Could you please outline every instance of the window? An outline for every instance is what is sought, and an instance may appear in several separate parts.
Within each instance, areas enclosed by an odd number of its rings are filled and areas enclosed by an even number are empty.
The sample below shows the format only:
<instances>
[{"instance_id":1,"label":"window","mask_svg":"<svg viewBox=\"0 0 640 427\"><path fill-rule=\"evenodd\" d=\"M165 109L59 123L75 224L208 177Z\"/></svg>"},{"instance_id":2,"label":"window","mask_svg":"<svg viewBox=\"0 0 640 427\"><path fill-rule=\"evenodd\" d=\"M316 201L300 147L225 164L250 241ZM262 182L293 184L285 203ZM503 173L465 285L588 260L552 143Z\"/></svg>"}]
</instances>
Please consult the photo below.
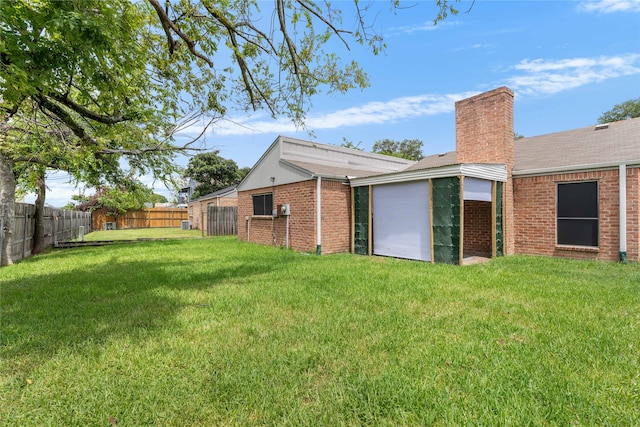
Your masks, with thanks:
<instances>
[{"instance_id":1,"label":"window","mask_svg":"<svg viewBox=\"0 0 640 427\"><path fill-rule=\"evenodd\" d=\"M253 195L253 215L267 215L271 216L273 207L273 196L270 192L269 194Z\"/></svg>"},{"instance_id":2,"label":"window","mask_svg":"<svg viewBox=\"0 0 640 427\"><path fill-rule=\"evenodd\" d=\"M597 247L599 230L598 195L598 181L589 181L574 183L558 183L557 188L557 244L562 245L571 245Z\"/></svg>"}]
</instances>

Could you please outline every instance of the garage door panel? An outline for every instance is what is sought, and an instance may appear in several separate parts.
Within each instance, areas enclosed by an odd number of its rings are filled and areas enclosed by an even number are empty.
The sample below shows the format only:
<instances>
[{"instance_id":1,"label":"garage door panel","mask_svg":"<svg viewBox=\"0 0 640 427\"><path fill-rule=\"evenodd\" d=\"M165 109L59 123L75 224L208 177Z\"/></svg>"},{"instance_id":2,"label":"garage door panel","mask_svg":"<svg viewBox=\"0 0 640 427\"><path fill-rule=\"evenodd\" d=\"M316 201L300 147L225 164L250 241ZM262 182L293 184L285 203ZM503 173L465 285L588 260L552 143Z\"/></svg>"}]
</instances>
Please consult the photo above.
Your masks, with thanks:
<instances>
[{"instance_id":1,"label":"garage door panel","mask_svg":"<svg viewBox=\"0 0 640 427\"><path fill-rule=\"evenodd\" d=\"M375 255L391 256L395 257L428 261L431 260L430 246L429 209L429 190L428 181L417 181L418 182L382 185L373 187L373 251Z\"/></svg>"}]
</instances>

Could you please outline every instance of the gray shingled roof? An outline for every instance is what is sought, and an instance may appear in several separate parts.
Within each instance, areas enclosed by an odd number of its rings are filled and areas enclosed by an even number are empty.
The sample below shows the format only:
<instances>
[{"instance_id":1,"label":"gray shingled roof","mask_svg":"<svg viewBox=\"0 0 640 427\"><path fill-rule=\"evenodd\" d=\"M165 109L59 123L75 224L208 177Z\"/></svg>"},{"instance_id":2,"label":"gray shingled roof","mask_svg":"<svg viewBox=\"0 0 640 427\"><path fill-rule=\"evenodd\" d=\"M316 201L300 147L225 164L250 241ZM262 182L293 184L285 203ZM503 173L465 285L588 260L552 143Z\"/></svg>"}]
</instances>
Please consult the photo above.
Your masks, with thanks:
<instances>
[{"instance_id":1,"label":"gray shingled roof","mask_svg":"<svg viewBox=\"0 0 640 427\"><path fill-rule=\"evenodd\" d=\"M379 170L368 169L360 167L347 167L342 165L336 166L332 166L324 164L320 164L295 160L284 160L284 161L311 173L311 174L315 174L338 177L361 177L380 174Z\"/></svg>"},{"instance_id":2,"label":"gray shingled roof","mask_svg":"<svg viewBox=\"0 0 640 427\"><path fill-rule=\"evenodd\" d=\"M236 190L237 186L238 185L233 185L202 196L199 198L192 201L201 201L211 199L219 196L223 196L228 194L231 193Z\"/></svg>"},{"instance_id":3,"label":"gray shingled roof","mask_svg":"<svg viewBox=\"0 0 640 427\"><path fill-rule=\"evenodd\" d=\"M449 152L427 156L422 159L417 163L411 166L406 169L408 171L426 169L457 164L456 155L455 151Z\"/></svg>"},{"instance_id":4,"label":"gray shingled roof","mask_svg":"<svg viewBox=\"0 0 640 427\"><path fill-rule=\"evenodd\" d=\"M567 168L572 169L583 166L599 166L620 163L640 163L640 118L610 123L600 129L593 126L567 131L520 139L515 142L515 155L514 174L524 174L538 170Z\"/></svg>"}]
</instances>

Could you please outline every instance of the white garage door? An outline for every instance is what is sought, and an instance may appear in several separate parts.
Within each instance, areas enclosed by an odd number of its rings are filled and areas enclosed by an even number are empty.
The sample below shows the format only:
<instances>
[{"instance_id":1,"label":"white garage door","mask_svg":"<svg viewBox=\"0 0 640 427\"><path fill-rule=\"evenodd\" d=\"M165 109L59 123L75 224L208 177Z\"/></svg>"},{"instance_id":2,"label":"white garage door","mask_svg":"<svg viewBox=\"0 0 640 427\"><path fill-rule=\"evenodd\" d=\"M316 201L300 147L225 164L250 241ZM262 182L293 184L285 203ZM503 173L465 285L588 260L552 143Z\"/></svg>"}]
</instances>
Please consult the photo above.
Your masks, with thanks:
<instances>
[{"instance_id":1,"label":"white garage door","mask_svg":"<svg viewBox=\"0 0 640 427\"><path fill-rule=\"evenodd\" d=\"M430 261L431 257L430 249L429 190L428 181L418 181L407 183L381 185L373 187L372 201L373 213L373 251L375 255L391 256L401 258Z\"/></svg>"}]
</instances>

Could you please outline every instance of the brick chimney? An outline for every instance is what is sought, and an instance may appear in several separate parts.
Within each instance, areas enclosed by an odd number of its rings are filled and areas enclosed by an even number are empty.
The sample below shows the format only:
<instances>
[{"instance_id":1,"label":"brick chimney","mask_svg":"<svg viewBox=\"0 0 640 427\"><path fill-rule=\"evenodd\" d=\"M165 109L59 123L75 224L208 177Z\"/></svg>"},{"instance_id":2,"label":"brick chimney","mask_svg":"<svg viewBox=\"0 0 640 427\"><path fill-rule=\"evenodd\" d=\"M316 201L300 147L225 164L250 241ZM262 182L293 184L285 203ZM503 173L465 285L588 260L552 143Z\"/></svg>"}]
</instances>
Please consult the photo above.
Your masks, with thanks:
<instances>
[{"instance_id":1,"label":"brick chimney","mask_svg":"<svg viewBox=\"0 0 640 427\"><path fill-rule=\"evenodd\" d=\"M496 89L456 102L456 158L458 163L482 163L505 164L507 175L507 181L503 187L503 249L505 254L513 254L515 250L514 229L514 204L512 171L514 163L514 94L508 87L501 87Z\"/></svg>"},{"instance_id":2,"label":"brick chimney","mask_svg":"<svg viewBox=\"0 0 640 427\"><path fill-rule=\"evenodd\" d=\"M458 163L503 163L507 165L508 174L510 177L514 159L514 139L513 116L514 93L506 87L502 87L459 101L455 103L456 115L456 154Z\"/></svg>"}]
</instances>

